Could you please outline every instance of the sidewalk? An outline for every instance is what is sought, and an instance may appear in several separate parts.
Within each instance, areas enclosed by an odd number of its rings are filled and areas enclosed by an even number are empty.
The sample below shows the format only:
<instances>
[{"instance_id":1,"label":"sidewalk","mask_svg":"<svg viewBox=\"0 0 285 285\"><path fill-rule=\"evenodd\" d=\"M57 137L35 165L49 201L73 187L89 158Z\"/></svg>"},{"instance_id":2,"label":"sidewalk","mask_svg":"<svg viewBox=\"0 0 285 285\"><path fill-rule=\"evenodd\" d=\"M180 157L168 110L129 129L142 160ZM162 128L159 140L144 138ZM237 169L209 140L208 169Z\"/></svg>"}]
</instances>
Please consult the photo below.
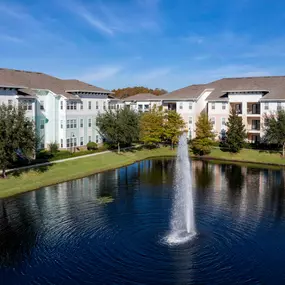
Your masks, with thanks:
<instances>
[{"instance_id":1,"label":"sidewalk","mask_svg":"<svg viewBox=\"0 0 285 285\"><path fill-rule=\"evenodd\" d=\"M61 163L74 160L91 157L108 153L109 153L113 152L109 150L105 151L100 152L75 157L58 160L52 161L53 162L48 162L27 166L16 168L6 170L6 174L8 174L15 171L19 171L28 169L41 167L44 166L50 166L54 164ZM141 147L141 145L137 145L139 146L134 146L121 149L121 151L127 150L129 149ZM2 170L0 170L0 175L2 175Z\"/></svg>"}]
</instances>

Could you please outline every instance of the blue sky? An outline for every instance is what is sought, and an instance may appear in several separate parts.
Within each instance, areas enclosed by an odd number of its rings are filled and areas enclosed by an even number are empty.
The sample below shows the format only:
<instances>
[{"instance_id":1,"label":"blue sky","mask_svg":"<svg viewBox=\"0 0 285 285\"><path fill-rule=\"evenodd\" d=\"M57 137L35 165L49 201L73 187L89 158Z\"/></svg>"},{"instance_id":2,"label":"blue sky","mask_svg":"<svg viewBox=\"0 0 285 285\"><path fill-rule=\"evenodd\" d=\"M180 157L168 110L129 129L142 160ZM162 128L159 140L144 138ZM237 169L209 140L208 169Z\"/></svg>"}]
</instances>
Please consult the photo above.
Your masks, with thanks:
<instances>
[{"instance_id":1,"label":"blue sky","mask_svg":"<svg viewBox=\"0 0 285 285\"><path fill-rule=\"evenodd\" d=\"M77 78L108 89L138 85L162 88L173 90L196 83L203 83L223 77L271 75L285 75L285 1L249 0L47 0L0 0L0 57L1 67L39 71L65 78Z\"/></svg>"}]
</instances>

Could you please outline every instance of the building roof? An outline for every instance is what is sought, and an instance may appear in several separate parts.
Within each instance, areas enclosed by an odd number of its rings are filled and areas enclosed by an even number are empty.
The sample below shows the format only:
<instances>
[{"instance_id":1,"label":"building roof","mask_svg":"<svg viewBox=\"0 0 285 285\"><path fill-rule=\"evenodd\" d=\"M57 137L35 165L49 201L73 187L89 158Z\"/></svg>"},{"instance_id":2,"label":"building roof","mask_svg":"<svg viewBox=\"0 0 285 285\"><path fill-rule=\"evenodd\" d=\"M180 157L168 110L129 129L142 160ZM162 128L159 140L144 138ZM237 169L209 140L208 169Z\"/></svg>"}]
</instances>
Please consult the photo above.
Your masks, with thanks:
<instances>
[{"instance_id":1,"label":"building roof","mask_svg":"<svg viewBox=\"0 0 285 285\"><path fill-rule=\"evenodd\" d=\"M0 86L20 88L23 89L27 88L32 89L45 89L64 96L69 99L75 99L78 98L71 93L75 91L80 92L93 92L112 93L109 91L89 84L78 80L63 80L49 75L44 73L27 71L10 69L0 68Z\"/></svg>"},{"instance_id":2,"label":"building roof","mask_svg":"<svg viewBox=\"0 0 285 285\"><path fill-rule=\"evenodd\" d=\"M149 93L139 93L141 94L137 94L133 96L128 97L122 100L125 101L160 101L162 96L157 96L153 94Z\"/></svg>"},{"instance_id":3,"label":"building roof","mask_svg":"<svg viewBox=\"0 0 285 285\"><path fill-rule=\"evenodd\" d=\"M194 100L198 98L205 89L207 89L207 85L206 84L203 84L199 85L193 85L180 89L176 90L158 97L162 100Z\"/></svg>"},{"instance_id":4,"label":"building roof","mask_svg":"<svg viewBox=\"0 0 285 285\"><path fill-rule=\"evenodd\" d=\"M274 100L285 99L285 76L268 76L266 77L252 77L230 78L225 78L206 84L207 88L212 88L215 90L208 96L207 100L212 101L223 101L227 100L227 93L232 92L260 92L264 94L261 100Z\"/></svg>"}]
</instances>

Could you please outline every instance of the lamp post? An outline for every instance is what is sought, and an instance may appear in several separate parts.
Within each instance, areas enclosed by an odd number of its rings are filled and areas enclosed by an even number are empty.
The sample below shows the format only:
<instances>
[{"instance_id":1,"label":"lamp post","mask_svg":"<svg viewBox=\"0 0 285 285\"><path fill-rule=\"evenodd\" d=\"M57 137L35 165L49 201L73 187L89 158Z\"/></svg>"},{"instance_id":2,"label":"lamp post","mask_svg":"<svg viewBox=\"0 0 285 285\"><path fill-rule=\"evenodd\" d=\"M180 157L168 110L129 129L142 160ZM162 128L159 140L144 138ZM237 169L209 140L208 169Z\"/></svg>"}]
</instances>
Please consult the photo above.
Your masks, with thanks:
<instances>
[{"instance_id":1,"label":"lamp post","mask_svg":"<svg viewBox=\"0 0 285 285\"><path fill-rule=\"evenodd\" d=\"M75 137L73 132L72 134L71 132L71 153L75 152L74 151L74 137Z\"/></svg>"}]
</instances>

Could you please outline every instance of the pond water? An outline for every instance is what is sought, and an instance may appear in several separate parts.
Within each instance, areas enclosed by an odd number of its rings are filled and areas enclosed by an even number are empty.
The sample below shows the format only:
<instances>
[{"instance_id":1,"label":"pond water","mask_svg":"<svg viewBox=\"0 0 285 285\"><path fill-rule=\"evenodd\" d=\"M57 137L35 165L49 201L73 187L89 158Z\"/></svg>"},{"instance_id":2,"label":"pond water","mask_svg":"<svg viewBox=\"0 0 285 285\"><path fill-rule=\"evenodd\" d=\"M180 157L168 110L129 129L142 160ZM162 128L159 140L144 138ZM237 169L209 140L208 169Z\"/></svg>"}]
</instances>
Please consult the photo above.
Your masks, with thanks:
<instances>
[{"instance_id":1,"label":"pond water","mask_svg":"<svg viewBox=\"0 0 285 285\"><path fill-rule=\"evenodd\" d=\"M62 285L87 284L285 284L285 174L284 170L259 169L197 161L192 161L192 174L195 216L198 235L189 242L181 245L169 246L163 242L169 230L170 216L173 197L174 159L145 160L130 166L30 192L12 198L0 200L0 270L1 284L58 284Z\"/></svg>"}]
</instances>

